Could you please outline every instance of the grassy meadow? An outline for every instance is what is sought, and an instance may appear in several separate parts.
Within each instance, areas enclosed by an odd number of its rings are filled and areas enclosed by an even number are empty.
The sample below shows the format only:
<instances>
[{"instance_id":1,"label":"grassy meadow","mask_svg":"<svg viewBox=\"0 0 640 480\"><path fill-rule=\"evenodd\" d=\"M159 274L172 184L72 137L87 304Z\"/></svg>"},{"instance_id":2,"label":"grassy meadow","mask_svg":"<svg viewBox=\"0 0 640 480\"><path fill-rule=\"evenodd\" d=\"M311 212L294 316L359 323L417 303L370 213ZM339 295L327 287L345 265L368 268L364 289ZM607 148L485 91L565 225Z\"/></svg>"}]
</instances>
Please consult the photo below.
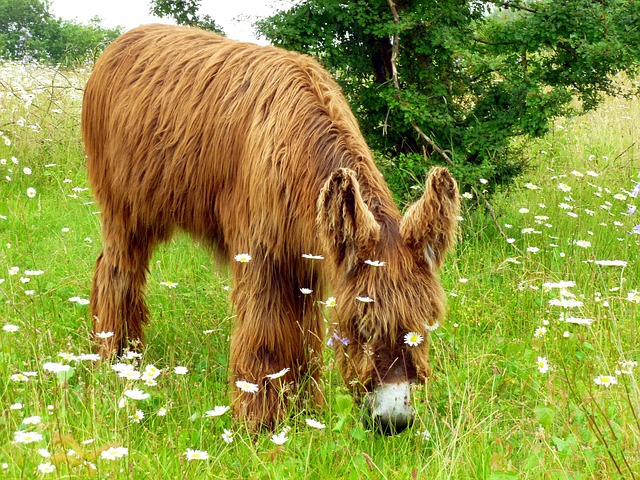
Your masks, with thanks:
<instances>
[{"instance_id":1,"label":"grassy meadow","mask_svg":"<svg viewBox=\"0 0 640 480\"><path fill-rule=\"evenodd\" d=\"M229 406L228 340L234 321L229 301L230 277L215 267L207 252L182 235L155 253L148 278L147 299L153 318L146 330L147 346L141 357L129 356L116 366L96 361L89 338L88 302L94 262L100 250L99 210L88 188L79 125L82 89L89 71L72 72L6 63L0 71L0 478L75 478L143 479L214 478L537 479L640 478L640 342L640 216L637 184L640 180L640 100L609 98L597 112L557 123L547 137L526 147L532 167L516 184L484 203L482 178L474 189L464 193L460 240L440 275L449 299L447 321L431 335L432 380L416 387L414 401L418 416L412 429L392 438L367 432L334 364L331 348L325 349L324 408L297 408L277 431L252 434L223 407Z\"/></svg>"}]
</instances>

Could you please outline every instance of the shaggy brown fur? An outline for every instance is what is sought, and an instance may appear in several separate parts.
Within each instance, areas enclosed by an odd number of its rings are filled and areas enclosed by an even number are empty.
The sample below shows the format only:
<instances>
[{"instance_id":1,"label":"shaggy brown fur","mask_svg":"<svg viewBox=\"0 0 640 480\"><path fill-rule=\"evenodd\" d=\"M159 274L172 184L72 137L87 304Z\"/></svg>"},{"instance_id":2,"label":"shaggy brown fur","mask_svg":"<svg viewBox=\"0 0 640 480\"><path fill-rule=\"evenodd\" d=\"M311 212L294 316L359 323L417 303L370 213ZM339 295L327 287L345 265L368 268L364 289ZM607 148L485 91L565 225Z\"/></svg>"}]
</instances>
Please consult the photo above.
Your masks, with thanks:
<instances>
[{"instance_id":1,"label":"shaggy brown fur","mask_svg":"<svg viewBox=\"0 0 640 480\"><path fill-rule=\"evenodd\" d=\"M284 412L275 383L264 376L290 367L283 381L308 385L317 399L324 326L319 303L330 283L337 298L337 330L352 342L338 353L346 380L358 379L366 388L392 378L423 379L428 369L428 342L408 349L401 338L408 331L422 332L444 314L444 296L435 271L453 240L459 203L456 184L445 169L432 170L424 196L402 219L339 87L313 59L280 49L235 42L202 30L151 24L128 32L112 43L98 61L85 90L82 121L90 181L102 209L103 249L97 261L91 299L95 333L112 330L114 337L97 340L103 358L142 340L142 327L148 316L142 293L150 255L157 244L168 239L177 227L209 245L219 259L232 259L237 253L251 253L251 263L231 262L234 281L232 298L237 318L231 344L232 381L245 380L260 385L260 394L241 393L234 387L234 412L254 424L271 424ZM326 261L304 259L303 253L323 254ZM354 298L365 294L376 300L367 306ZM386 261L382 268L364 264L365 259ZM311 296L301 295L302 287L314 289Z\"/></svg>"}]
</instances>

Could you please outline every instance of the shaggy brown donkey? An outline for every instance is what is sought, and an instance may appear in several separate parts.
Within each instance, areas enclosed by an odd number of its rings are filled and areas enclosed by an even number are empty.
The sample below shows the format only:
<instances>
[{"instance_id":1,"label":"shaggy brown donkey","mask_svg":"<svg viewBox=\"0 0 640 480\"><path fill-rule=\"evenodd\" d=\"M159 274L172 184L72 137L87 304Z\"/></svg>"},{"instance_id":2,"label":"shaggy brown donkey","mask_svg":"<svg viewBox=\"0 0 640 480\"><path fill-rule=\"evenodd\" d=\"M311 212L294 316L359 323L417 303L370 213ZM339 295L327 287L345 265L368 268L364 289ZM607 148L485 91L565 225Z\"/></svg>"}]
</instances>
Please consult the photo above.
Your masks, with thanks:
<instances>
[{"instance_id":1,"label":"shaggy brown donkey","mask_svg":"<svg viewBox=\"0 0 640 480\"><path fill-rule=\"evenodd\" d=\"M436 273L454 239L459 202L456 183L445 168L434 168L428 177L424 196L401 216L338 86L316 61L296 53L234 41L194 28L151 25L128 31L108 47L97 62L85 90L81 125L88 158L89 178L102 209L103 248L96 265L91 298L94 332L113 331L111 339L96 338L103 358L119 352L132 342L139 345L148 315L142 292L152 250L180 228L211 247L218 259L230 259L235 284L231 297L237 317L230 348L235 415L255 425L271 425L283 416L282 382L307 389L318 399L325 325L320 303L331 289L337 301L332 332L345 381L368 394L374 421L386 432L402 431L411 421L414 413L409 404L409 383L425 379L428 373L428 340L412 347L404 343L405 333L416 332L428 339L428 332L443 316L446 301ZM242 392L234 383L240 380L258 385L258 393ZM253 256L248 264L232 260L241 252ZM266 376L288 368L285 376L274 381ZM325 260L305 258L303 254L323 255ZM313 289L308 296L300 290Z\"/></svg>"}]
</instances>

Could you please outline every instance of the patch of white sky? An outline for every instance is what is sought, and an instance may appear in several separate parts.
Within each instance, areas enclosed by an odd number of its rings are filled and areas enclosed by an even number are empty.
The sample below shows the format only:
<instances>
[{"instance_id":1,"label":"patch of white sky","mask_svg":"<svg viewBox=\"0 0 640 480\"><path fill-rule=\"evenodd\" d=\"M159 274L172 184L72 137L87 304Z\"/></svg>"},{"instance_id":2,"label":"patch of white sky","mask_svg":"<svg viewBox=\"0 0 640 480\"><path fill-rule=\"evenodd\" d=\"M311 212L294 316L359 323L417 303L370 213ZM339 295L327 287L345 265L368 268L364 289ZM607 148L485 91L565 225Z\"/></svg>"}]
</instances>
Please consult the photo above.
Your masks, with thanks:
<instances>
[{"instance_id":1,"label":"patch of white sky","mask_svg":"<svg viewBox=\"0 0 640 480\"><path fill-rule=\"evenodd\" d=\"M96 16L100 18L103 25L107 27L122 26L125 31L147 23L173 23L171 20L154 16L150 12L150 0L50 0L50 10L54 16L69 20L75 20L85 24ZM200 13L210 15L223 29L228 37L239 40L266 43L264 40L257 40L252 24L261 18L271 15L281 9L290 7L293 2L289 0L275 0L271 1L257 0L238 0L234 1L220 0L202 0L200 9Z\"/></svg>"}]
</instances>

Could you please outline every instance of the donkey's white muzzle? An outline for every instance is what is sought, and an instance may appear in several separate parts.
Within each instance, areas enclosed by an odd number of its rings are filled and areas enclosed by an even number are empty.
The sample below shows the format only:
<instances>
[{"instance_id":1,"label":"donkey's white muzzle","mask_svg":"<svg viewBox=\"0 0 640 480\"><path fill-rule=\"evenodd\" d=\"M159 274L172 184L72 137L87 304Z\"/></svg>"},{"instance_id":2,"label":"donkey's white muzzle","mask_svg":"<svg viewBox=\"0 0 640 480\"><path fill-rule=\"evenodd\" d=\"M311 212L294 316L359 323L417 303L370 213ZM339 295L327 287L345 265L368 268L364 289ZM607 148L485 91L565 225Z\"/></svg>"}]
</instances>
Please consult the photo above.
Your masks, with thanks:
<instances>
[{"instance_id":1,"label":"donkey's white muzzle","mask_svg":"<svg viewBox=\"0 0 640 480\"><path fill-rule=\"evenodd\" d=\"M368 399L371 415L371 419L374 429L386 435L393 435L402 431L412 424L415 413L413 409L410 405L410 382L403 382L401 383L384 384L375 388L374 392L370 394Z\"/></svg>"}]
</instances>

